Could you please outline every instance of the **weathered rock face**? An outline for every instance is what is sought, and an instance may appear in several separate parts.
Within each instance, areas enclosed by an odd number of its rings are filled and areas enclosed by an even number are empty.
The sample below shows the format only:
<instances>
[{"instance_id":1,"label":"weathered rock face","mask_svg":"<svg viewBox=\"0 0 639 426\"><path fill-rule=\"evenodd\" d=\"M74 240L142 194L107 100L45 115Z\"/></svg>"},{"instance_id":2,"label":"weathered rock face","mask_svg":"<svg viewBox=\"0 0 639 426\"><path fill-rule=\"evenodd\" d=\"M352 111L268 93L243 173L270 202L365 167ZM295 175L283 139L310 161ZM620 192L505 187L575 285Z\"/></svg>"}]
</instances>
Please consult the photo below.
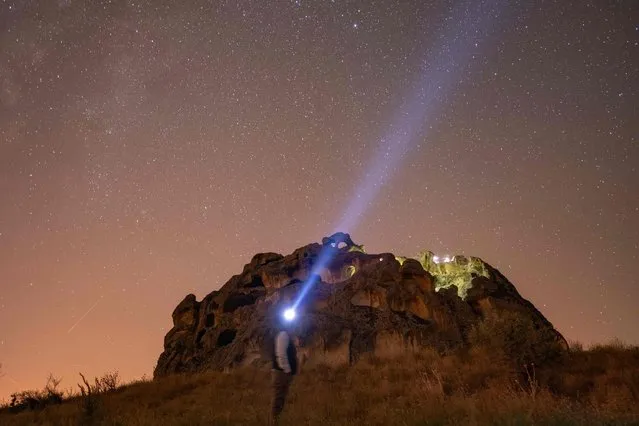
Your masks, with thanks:
<instances>
[{"instance_id":1,"label":"weathered rock face","mask_svg":"<svg viewBox=\"0 0 639 426\"><path fill-rule=\"evenodd\" d=\"M465 345L469 329L484 317L506 311L524 312L538 325L552 330L564 346L565 340L530 302L521 297L513 285L498 271L479 259L462 257L439 259L428 251L413 259L397 257L389 253L370 255L352 241L348 234L338 233L323 239L323 244L314 243L298 249L286 256L274 253L257 254L244 268L241 274L233 276L220 290L212 292L199 303L194 295L188 295L173 311L173 327L165 336L163 352L160 356L154 373L156 377L178 372L231 368L250 364L268 366L270 361L263 356L264 340L271 331L275 316L280 314L284 301L294 300L309 280L313 283L299 305L295 326L300 345L299 353L303 364L348 364L367 354L383 357L393 356L425 346L438 350L445 350ZM311 280L311 273L320 263L325 265L315 270L316 279Z\"/></svg>"}]
</instances>

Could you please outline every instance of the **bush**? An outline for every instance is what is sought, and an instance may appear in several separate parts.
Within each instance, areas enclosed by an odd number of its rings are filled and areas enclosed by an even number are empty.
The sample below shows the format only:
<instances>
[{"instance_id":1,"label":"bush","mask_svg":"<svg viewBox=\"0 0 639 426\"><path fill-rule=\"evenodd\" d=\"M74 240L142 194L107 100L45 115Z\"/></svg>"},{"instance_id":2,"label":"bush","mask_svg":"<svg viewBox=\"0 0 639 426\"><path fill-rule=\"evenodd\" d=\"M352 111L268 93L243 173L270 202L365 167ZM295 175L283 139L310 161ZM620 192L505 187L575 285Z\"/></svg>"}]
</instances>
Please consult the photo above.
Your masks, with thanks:
<instances>
[{"instance_id":1,"label":"bush","mask_svg":"<svg viewBox=\"0 0 639 426\"><path fill-rule=\"evenodd\" d=\"M112 392L119 388L121 383L118 371L105 373L101 378L94 377L94 384L90 384L84 375L80 373L82 383L77 383L80 390L81 401L79 417L80 424L85 425L93 424L99 422L101 417L100 412L101 406L100 395Z\"/></svg>"},{"instance_id":2,"label":"bush","mask_svg":"<svg viewBox=\"0 0 639 426\"><path fill-rule=\"evenodd\" d=\"M494 355L509 363L519 371L524 371L531 365L541 366L558 359L563 352L554 332L547 327L539 327L530 317L514 312L506 312L489 316L473 328L469 334L469 343L473 346L486 349Z\"/></svg>"},{"instance_id":3,"label":"bush","mask_svg":"<svg viewBox=\"0 0 639 426\"><path fill-rule=\"evenodd\" d=\"M120 385L120 380L119 373L117 371L106 373L100 378L95 378L95 389L97 393L104 393L113 391L117 389Z\"/></svg>"},{"instance_id":4,"label":"bush","mask_svg":"<svg viewBox=\"0 0 639 426\"><path fill-rule=\"evenodd\" d=\"M26 410L40 410L51 404L60 404L63 400L63 392L57 389L62 379L56 379L53 375L49 375L47 382L43 390L27 390L11 394L11 399L9 405L9 410L12 412L18 412Z\"/></svg>"},{"instance_id":5,"label":"bush","mask_svg":"<svg viewBox=\"0 0 639 426\"><path fill-rule=\"evenodd\" d=\"M521 370L515 382L512 369L507 368L486 348L442 355L429 348L388 360L369 358L350 366L331 367L324 365L308 366L294 379L282 418L282 425L326 425L345 426L355 424L384 425L550 425L639 425L639 348L606 347L566 353L563 363L549 363L545 368L529 367ZM16 415L0 412L0 426L60 425L105 426L127 425L146 426L265 425L270 408L272 387L268 369L248 367L226 372L207 372L169 376L119 387L118 391L95 395L95 380L81 379L85 395L69 398L61 405L48 406L42 411L24 412ZM556 386L550 390L542 378L542 374L552 373Z\"/></svg>"}]
</instances>

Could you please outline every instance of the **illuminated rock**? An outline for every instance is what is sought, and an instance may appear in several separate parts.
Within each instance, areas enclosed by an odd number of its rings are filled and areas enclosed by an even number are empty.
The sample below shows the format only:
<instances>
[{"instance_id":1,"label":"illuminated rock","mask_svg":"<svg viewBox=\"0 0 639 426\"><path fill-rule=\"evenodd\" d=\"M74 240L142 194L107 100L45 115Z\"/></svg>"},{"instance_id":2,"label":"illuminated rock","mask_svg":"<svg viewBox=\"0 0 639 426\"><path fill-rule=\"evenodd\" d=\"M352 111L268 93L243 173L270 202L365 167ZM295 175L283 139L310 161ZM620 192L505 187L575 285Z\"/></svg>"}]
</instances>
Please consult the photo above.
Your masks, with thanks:
<instances>
[{"instance_id":1,"label":"illuminated rock","mask_svg":"<svg viewBox=\"0 0 639 426\"><path fill-rule=\"evenodd\" d=\"M316 278L296 310L295 327L301 344L300 351L302 361L312 364L324 363L334 365L355 363L362 356L388 356L425 347L440 351L467 345L467 336L472 327L487 316L516 311L530 317L537 325L556 334L557 341L565 345L565 340L533 305L519 294L513 285L498 271L478 258L446 254L438 256L427 250L414 258L399 256L391 253L367 254L345 233L337 233L322 240L323 244L312 243L285 256L275 253L256 254L239 274L198 302L194 295L188 295L173 311L173 328L165 335L164 348L154 372L155 376L206 369L224 369L249 365L270 366L263 352L265 340L273 331L274 320L305 288L323 250L330 254L329 260L318 269Z\"/></svg>"},{"instance_id":2,"label":"illuminated rock","mask_svg":"<svg viewBox=\"0 0 639 426\"><path fill-rule=\"evenodd\" d=\"M367 306L372 308L387 309L387 299L386 290L378 287L373 289L361 290L356 293L351 298L349 302L355 306Z\"/></svg>"},{"instance_id":3,"label":"illuminated rock","mask_svg":"<svg viewBox=\"0 0 639 426\"><path fill-rule=\"evenodd\" d=\"M355 244L352 240L349 234L340 232L338 232L328 237L324 237L322 240L322 246L330 245L337 248L350 252L354 251L364 253L364 249L363 246Z\"/></svg>"}]
</instances>

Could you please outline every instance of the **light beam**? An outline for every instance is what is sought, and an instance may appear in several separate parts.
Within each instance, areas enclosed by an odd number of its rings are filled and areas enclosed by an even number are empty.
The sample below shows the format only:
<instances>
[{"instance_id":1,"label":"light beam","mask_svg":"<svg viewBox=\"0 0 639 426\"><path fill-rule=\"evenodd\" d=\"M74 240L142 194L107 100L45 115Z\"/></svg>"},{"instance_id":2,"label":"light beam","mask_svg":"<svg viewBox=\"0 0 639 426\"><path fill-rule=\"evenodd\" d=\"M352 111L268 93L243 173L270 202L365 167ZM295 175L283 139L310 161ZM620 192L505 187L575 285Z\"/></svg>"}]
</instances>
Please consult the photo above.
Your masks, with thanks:
<instances>
[{"instance_id":1,"label":"light beam","mask_svg":"<svg viewBox=\"0 0 639 426\"><path fill-rule=\"evenodd\" d=\"M422 131L431 128L435 117L462 78L463 73L474 54L479 53L482 38L486 37L505 0L465 0L458 3L455 8L444 20L448 25L435 40L429 52L425 53L421 74L404 100L396 115L389 126L387 133L381 137L380 142L369 167L367 167L340 221L336 224L334 231L350 232L362 218L380 190L391 178L394 172L411 149L416 138L425 139L429 136Z\"/></svg>"},{"instance_id":2,"label":"light beam","mask_svg":"<svg viewBox=\"0 0 639 426\"><path fill-rule=\"evenodd\" d=\"M445 102L461 78L474 53L478 53L482 40L493 27L494 22L506 1L502 0L466 0L458 2L456 6L444 20L446 27L435 39L430 51L424 55L422 72L408 96L406 96L387 132L381 139L377 150L370 165L366 170L342 217L335 226L334 231L348 232L356 226L384 184L388 182L403 159L409 152L415 139L420 137L424 140L427 136L422 130L431 128L436 113L443 107ZM327 244L322 249L309 278L304 284L293 306L297 308L317 279L317 275L330 261L336 250Z\"/></svg>"}]
</instances>

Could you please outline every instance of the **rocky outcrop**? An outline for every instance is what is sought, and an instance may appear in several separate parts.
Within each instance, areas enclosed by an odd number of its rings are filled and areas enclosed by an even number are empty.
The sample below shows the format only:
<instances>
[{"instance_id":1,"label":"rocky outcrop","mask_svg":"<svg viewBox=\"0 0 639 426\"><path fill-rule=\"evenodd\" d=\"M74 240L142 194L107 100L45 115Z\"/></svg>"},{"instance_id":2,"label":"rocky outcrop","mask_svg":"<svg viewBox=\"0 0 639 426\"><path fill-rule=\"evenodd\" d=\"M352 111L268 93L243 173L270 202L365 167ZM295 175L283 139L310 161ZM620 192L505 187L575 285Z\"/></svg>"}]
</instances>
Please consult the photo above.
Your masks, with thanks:
<instances>
[{"instance_id":1,"label":"rocky outcrop","mask_svg":"<svg viewBox=\"0 0 639 426\"><path fill-rule=\"evenodd\" d=\"M414 258L397 257L391 253L367 254L361 245L356 245L348 234L339 233L323 239L323 244L314 243L300 248L286 256L275 253L256 254L239 275L234 276L218 290L209 294L199 303L191 293L173 311L173 327L165 337L163 350L153 375L161 376L176 372L231 368L249 364L268 365L263 352L265 337L270 335L275 315L280 315L282 306L298 297L304 288L305 294L297 307L298 315L295 324L303 364L346 364L356 362L361 356L372 355L383 357L393 356L425 346L441 351L466 345L469 329L487 315L497 315L505 311L523 312L537 324L552 331L564 346L565 340L530 302L524 299L500 272L478 258L455 257L441 259L427 251Z\"/></svg>"}]
</instances>

